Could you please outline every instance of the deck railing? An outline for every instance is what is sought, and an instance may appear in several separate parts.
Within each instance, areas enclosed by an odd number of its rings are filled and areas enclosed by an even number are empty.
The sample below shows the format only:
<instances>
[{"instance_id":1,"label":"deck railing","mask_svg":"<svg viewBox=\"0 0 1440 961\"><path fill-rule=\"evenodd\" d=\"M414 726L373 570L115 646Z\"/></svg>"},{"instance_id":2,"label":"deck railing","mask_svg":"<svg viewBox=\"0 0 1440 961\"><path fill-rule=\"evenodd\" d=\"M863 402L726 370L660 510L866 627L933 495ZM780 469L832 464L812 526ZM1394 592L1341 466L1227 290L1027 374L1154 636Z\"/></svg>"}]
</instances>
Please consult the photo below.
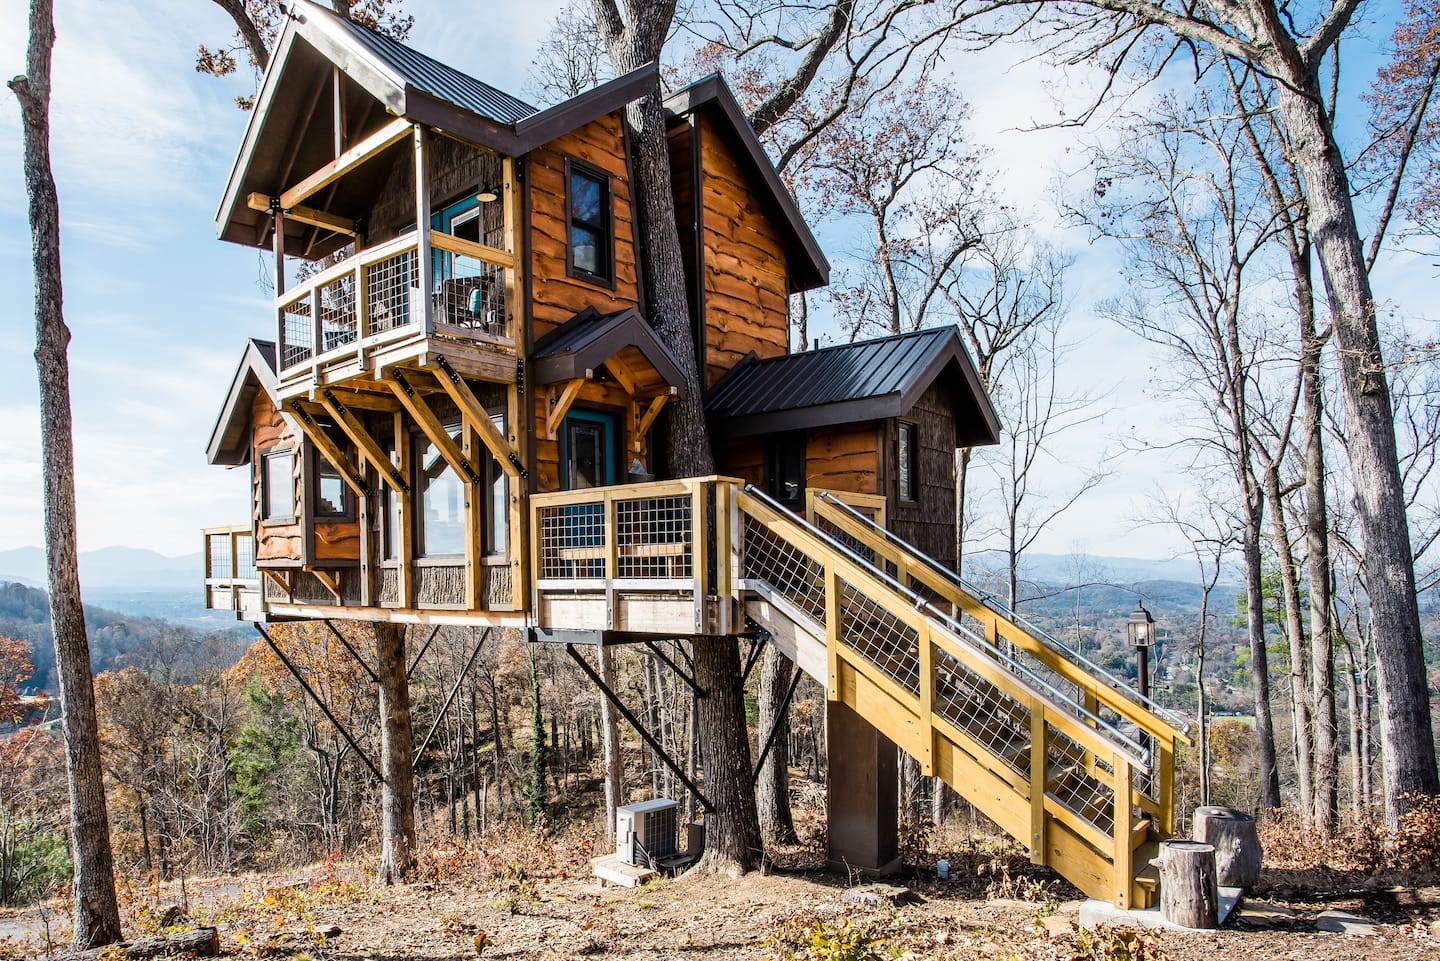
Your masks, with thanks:
<instances>
[{"instance_id":1,"label":"deck railing","mask_svg":"<svg viewBox=\"0 0 1440 961\"><path fill-rule=\"evenodd\" d=\"M242 524L207 528L203 529L206 597L206 607L213 609L244 611L258 606L260 590L259 574L255 563L254 538L250 524Z\"/></svg>"},{"instance_id":2,"label":"deck railing","mask_svg":"<svg viewBox=\"0 0 1440 961\"><path fill-rule=\"evenodd\" d=\"M413 337L438 334L513 345L513 257L508 252L432 230L427 239L411 233L362 251L304 279L277 298L279 361L282 375L311 366L347 360L363 349Z\"/></svg>"}]
</instances>

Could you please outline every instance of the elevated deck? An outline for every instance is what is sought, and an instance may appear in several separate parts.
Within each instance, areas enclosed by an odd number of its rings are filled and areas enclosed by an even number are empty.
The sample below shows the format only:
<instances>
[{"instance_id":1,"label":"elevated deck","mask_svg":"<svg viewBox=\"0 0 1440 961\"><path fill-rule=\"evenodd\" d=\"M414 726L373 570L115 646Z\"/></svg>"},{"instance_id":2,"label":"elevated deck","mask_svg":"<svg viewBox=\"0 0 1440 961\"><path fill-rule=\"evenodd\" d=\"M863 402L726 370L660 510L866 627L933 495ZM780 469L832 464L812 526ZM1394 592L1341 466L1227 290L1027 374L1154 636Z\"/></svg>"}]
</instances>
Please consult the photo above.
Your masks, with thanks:
<instances>
[{"instance_id":1,"label":"elevated deck","mask_svg":"<svg viewBox=\"0 0 1440 961\"><path fill-rule=\"evenodd\" d=\"M1126 907L1152 904L1156 891L1148 853L1172 832L1175 745L1185 737L1180 720L890 533L871 516L876 505L823 491L810 499L808 519L790 513L753 488L729 478L706 477L530 496L527 590L513 611L397 609L347 606L337 590L329 603L299 603L284 581L260 568L265 616L291 618L342 618L523 627L537 640L592 644L740 633L748 616L801 669L825 685L829 699L844 703L1030 849L1033 860L1052 866L1088 894ZM254 603L242 600L217 574L218 605L246 613ZM207 558L227 542L236 558L242 527L207 542ZM214 562L210 573L240 570Z\"/></svg>"}]
</instances>

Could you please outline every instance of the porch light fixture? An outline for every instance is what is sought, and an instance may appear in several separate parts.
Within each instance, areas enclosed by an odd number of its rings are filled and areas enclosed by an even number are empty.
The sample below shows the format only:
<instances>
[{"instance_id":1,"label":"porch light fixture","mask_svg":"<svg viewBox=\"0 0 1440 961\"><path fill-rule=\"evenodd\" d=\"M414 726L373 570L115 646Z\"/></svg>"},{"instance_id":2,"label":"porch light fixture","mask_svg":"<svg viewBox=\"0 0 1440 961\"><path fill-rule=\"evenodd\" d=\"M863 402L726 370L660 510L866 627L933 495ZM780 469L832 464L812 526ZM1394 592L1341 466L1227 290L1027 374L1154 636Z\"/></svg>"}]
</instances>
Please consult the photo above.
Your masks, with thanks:
<instances>
[{"instance_id":1,"label":"porch light fixture","mask_svg":"<svg viewBox=\"0 0 1440 961\"><path fill-rule=\"evenodd\" d=\"M1153 617L1141 602L1130 616L1127 622L1129 644L1136 649L1137 689L1142 698L1148 699L1150 694L1148 656L1148 652L1155 639L1155 623Z\"/></svg>"},{"instance_id":2,"label":"porch light fixture","mask_svg":"<svg viewBox=\"0 0 1440 961\"><path fill-rule=\"evenodd\" d=\"M1150 613L1141 602L1130 616L1127 623L1128 636L1130 646L1137 648L1147 648L1153 645L1155 638L1155 621Z\"/></svg>"},{"instance_id":3,"label":"porch light fixture","mask_svg":"<svg viewBox=\"0 0 1440 961\"><path fill-rule=\"evenodd\" d=\"M476 198L479 203L490 203L499 199L500 195L500 188L493 186L483 186L477 191Z\"/></svg>"}]
</instances>

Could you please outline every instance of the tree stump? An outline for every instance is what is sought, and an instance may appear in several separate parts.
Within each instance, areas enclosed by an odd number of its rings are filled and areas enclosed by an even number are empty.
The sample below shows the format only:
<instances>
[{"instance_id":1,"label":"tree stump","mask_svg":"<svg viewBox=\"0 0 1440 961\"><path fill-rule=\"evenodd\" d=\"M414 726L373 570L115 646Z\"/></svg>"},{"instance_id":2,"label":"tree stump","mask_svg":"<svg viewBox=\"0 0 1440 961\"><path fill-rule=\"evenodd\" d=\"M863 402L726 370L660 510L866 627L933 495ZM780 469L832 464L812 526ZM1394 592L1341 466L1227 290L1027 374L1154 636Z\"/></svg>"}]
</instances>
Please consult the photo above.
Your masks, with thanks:
<instances>
[{"instance_id":1,"label":"tree stump","mask_svg":"<svg viewBox=\"0 0 1440 961\"><path fill-rule=\"evenodd\" d=\"M1160 872L1160 910L1166 919L1185 928L1218 929L1219 898L1215 864L1215 850L1211 845L1193 841L1168 841L1161 844L1159 857L1150 861Z\"/></svg>"},{"instance_id":2,"label":"tree stump","mask_svg":"<svg viewBox=\"0 0 1440 961\"><path fill-rule=\"evenodd\" d=\"M1258 837L1256 820L1241 811L1219 807L1202 807L1195 810L1192 834L1193 840L1213 845L1215 852L1217 881L1220 886L1250 888L1258 882L1262 863L1262 850Z\"/></svg>"}]
</instances>

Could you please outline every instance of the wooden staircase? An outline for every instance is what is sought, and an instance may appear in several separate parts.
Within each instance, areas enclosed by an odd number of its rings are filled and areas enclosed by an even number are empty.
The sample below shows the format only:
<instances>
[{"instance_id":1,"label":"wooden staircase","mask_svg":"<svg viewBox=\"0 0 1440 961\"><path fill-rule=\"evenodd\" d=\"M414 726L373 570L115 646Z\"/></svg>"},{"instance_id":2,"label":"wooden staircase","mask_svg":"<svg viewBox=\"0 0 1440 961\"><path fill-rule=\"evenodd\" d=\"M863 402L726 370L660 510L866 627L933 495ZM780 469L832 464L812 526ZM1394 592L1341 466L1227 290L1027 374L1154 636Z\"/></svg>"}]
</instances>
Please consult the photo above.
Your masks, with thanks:
<instances>
[{"instance_id":1,"label":"wooden staircase","mask_svg":"<svg viewBox=\"0 0 1440 961\"><path fill-rule=\"evenodd\" d=\"M813 500L808 521L786 511L751 486L736 491L734 546L746 611L797 664L919 762L924 774L938 776L1029 850L1033 861L1051 866L1091 897L1112 901L1121 908L1150 906L1159 894L1149 857L1173 828L1174 751L1184 736L1182 722L854 510L824 492Z\"/></svg>"}]
</instances>

